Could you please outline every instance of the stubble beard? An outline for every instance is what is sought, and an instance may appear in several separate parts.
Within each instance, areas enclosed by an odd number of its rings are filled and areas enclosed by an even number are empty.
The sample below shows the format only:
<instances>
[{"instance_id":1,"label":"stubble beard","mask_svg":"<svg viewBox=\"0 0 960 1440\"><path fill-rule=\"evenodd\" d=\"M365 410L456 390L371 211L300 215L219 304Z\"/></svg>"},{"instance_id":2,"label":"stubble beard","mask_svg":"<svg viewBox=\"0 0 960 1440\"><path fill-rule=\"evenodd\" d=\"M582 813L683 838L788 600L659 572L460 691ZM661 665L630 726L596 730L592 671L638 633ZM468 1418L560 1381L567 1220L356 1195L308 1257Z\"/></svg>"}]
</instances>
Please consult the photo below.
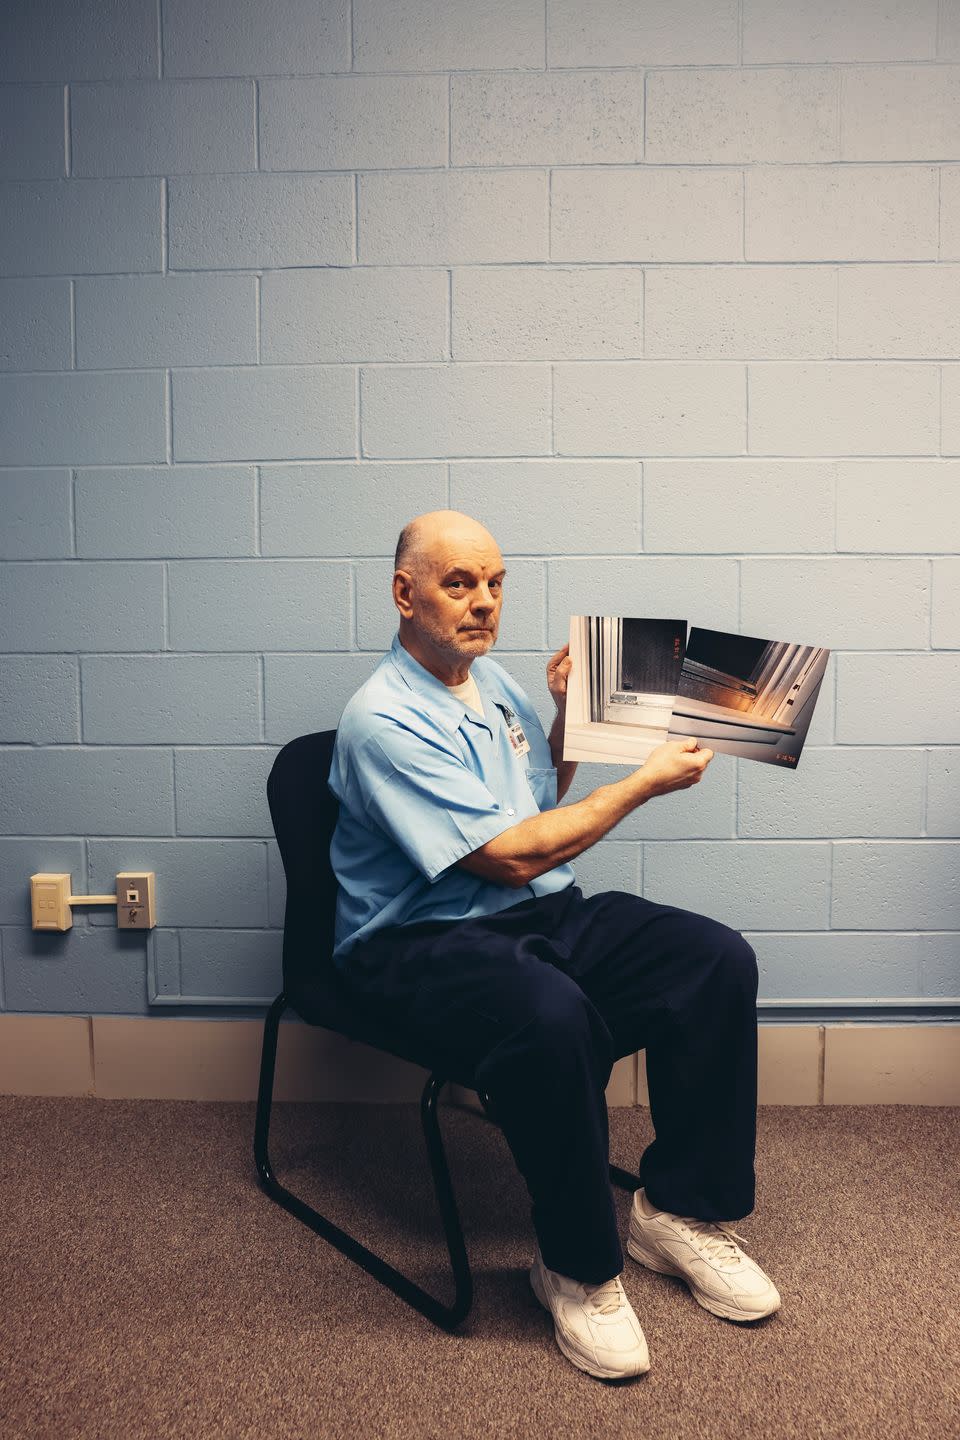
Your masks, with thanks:
<instances>
[{"instance_id":1,"label":"stubble beard","mask_svg":"<svg viewBox=\"0 0 960 1440\"><path fill-rule=\"evenodd\" d=\"M470 634L462 625L453 635L427 624L420 627L422 631L433 647L449 661L457 662L470 661L488 653L496 642L496 633L492 628L478 626ZM483 636L475 632L483 629Z\"/></svg>"}]
</instances>

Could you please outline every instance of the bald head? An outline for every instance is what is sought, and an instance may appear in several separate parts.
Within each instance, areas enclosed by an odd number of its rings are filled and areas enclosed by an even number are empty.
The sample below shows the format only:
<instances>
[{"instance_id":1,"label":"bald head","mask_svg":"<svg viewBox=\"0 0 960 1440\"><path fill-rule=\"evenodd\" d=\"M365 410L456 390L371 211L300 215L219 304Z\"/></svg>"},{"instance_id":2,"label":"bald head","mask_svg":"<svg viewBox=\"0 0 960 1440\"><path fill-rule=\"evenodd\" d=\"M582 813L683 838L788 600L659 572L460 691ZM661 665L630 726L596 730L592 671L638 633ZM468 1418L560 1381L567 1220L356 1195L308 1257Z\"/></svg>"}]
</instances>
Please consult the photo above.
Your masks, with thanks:
<instances>
[{"instance_id":1,"label":"bald head","mask_svg":"<svg viewBox=\"0 0 960 1440\"><path fill-rule=\"evenodd\" d=\"M490 532L472 517L456 510L434 510L414 518L401 531L395 553L395 570L404 570L417 577L438 560L442 552L464 545L468 547L498 548Z\"/></svg>"},{"instance_id":2,"label":"bald head","mask_svg":"<svg viewBox=\"0 0 960 1440\"><path fill-rule=\"evenodd\" d=\"M498 545L487 529L471 517L455 510L437 510L417 516L403 529L397 546L393 582L394 602L400 614L400 641L417 660L446 684L458 684L466 678L472 660L487 653L497 639L505 568Z\"/></svg>"}]
</instances>

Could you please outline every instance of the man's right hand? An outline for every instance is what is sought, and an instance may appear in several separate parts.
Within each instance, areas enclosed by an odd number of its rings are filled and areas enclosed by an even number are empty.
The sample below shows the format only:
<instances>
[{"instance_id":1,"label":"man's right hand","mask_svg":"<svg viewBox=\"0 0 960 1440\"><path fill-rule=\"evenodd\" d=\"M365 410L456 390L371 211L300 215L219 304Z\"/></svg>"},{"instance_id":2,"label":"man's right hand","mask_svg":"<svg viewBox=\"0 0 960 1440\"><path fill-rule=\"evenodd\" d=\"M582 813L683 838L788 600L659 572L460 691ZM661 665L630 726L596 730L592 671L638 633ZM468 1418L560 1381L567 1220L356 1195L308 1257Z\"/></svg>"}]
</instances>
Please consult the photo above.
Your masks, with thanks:
<instances>
[{"instance_id":1,"label":"man's right hand","mask_svg":"<svg viewBox=\"0 0 960 1440\"><path fill-rule=\"evenodd\" d=\"M698 749L698 741L692 737L686 737L680 740L663 742L652 751L638 773L644 775L652 786L652 795L659 795L689 787L699 782L703 773L715 753L709 749Z\"/></svg>"}]
</instances>

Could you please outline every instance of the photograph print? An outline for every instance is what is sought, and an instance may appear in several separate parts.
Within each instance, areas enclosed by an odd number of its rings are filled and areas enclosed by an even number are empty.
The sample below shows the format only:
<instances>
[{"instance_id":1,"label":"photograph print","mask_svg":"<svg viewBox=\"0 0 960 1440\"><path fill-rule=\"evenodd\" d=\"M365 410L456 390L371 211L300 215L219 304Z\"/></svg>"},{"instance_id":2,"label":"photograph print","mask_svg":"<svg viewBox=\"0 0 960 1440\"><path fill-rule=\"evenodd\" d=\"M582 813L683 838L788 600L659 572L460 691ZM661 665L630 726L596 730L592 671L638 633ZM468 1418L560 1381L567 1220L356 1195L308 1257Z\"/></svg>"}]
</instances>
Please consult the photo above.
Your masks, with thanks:
<instances>
[{"instance_id":1,"label":"photograph print","mask_svg":"<svg viewBox=\"0 0 960 1440\"><path fill-rule=\"evenodd\" d=\"M667 740L693 735L704 748L790 768L797 767L831 651L825 648L692 627L687 638L686 620L626 617L571 616L570 653L573 662L568 689L563 759L642 765L656 746Z\"/></svg>"},{"instance_id":2,"label":"photograph print","mask_svg":"<svg viewBox=\"0 0 960 1440\"><path fill-rule=\"evenodd\" d=\"M653 749L667 739L683 664L687 624L685 620L619 617L572 616L569 639L572 664L568 685L563 759L583 761L607 761L638 766L643 764Z\"/></svg>"},{"instance_id":3,"label":"photograph print","mask_svg":"<svg viewBox=\"0 0 960 1440\"><path fill-rule=\"evenodd\" d=\"M691 627L670 726L671 739L693 734L704 748L791 768L797 767L817 700L830 651L825 648Z\"/></svg>"}]
</instances>

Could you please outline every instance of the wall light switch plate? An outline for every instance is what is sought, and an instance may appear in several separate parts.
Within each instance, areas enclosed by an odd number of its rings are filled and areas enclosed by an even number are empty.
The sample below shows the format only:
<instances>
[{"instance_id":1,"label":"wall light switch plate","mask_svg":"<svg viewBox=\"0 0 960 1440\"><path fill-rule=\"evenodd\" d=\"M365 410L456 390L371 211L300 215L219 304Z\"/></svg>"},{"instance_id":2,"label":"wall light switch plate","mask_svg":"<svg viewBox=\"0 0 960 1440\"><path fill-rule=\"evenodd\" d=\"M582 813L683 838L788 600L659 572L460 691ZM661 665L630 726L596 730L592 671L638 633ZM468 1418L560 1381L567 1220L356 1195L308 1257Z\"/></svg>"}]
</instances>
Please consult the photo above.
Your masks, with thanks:
<instances>
[{"instance_id":1,"label":"wall light switch plate","mask_svg":"<svg viewBox=\"0 0 960 1440\"><path fill-rule=\"evenodd\" d=\"M73 927L72 912L69 902L71 891L71 875L62 873L36 873L30 877L32 926L33 930L58 931L63 932Z\"/></svg>"},{"instance_id":2,"label":"wall light switch plate","mask_svg":"<svg viewBox=\"0 0 960 1440\"><path fill-rule=\"evenodd\" d=\"M152 929L156 924L155 889L155 872L119 872L116 876L117 910L117 924L119 929Z\"/></svg>"}]
</instances>

